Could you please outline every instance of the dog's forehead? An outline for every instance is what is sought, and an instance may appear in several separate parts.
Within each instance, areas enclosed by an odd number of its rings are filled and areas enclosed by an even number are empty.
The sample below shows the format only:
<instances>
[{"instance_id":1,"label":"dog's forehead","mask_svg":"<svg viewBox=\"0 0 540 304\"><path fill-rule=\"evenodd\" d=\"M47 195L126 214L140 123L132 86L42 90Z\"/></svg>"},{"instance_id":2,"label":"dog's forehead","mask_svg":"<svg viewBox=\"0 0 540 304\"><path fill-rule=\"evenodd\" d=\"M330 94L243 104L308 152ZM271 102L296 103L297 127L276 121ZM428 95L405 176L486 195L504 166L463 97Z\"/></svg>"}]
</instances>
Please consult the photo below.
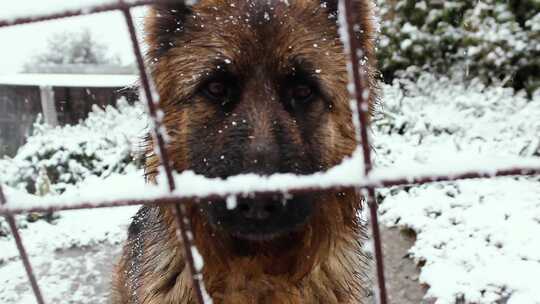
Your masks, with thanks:
<instances>
[{"instance_id":1,"label":"dog's forehead","mask_svg":"<svg viewBox=\"0 0 540 304\"><path fill-rule=\"evenodd\" d=\"M321 59L321 49L324 44L335 45L337 34L335 23L325 6L318 0L295 1L291 0L229 0L225 1L203 0L193 7L193 14L188 20L191 29L197 32L187 38L186 42L194 47L200 47L202 52L212 56L212 52L221 54L236 65L241 66L243 62L250 65L259 62L269 62L278 68L282 65L288 65L296 59L303 60L311 57ZM326 53L333 48L325 48Z\"/></svg>"},{"instance_id":2,"label":"dog's forehead","mask_svg":"<svg viewBox=\"0 0 540 304\"><path fill-rule=\"evenodd\" d=\"M322 2L318 0L200 0L197 4L193 6L194 10L209 8L226 14L229 13L237 13L244 14L250 21L261 22L267 21L269 20L268 16L274 13L283 14L290 9L296 10L300 7L322 7L326 6L326 2Z\"/></svg>"}]
</instances>

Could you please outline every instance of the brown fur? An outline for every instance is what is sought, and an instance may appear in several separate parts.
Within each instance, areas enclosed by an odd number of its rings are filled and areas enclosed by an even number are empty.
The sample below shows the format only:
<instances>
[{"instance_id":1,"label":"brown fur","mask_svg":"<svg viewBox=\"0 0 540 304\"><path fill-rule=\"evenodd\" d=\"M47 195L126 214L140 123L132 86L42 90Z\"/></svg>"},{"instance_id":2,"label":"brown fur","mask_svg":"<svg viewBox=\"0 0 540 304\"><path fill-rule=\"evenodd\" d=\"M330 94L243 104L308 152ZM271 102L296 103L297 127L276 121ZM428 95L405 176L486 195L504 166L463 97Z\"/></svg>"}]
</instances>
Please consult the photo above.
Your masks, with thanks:
<instances>
[{"instance_id":1,"label":"brown fur","mask_svg":"<svg viewBox=\"0 0 540 304\"><path fill-rule=\"evenodd\" d=\"M177 171L191 169L195 161L193 149L215 149L219 151L229 149L225 135L192 133L205 131L201 126L214 121L220 113L193 94L205 74L216 60L230 59L232 69L239 73L261 69L262 73L277 75L288 69L291 61L297 58L308 60L314 73L331 103L330 109L315 105L306 119L307 129L298 128L296 120L284 119L288 140L310 151L316 151L319 169L326 169L338 164L356 148L347 91L346 57L337 33L336 18L328 18L335 3L328 2L325 9L318 0L289 0L290 6L282 1L202 0L192 8L178 7L173 10L154 8L148 17L146 25L150 64L165 115L164 121L171 139L167 147ZM194 241L204 260L203 274L205 286L216 304L251 304L367 303L369 284L367 277L369 263L361 248L365 233L357 215L361 207L358 194L353 190L339 192L327 191L314 194L315 211L302 229L274 241L234 244L235 240L209 226L202 210L193 202L187 203L194 234ZM128 240L115 274L112 299L115 304L195 303L183 250L175 235L176 227L170 207L146 206L141 209L130 228ZM256 108L248 102L242 105L258 139L272 129L272 115L285 116L270 103L259 103ZM362 46L369 63L373 65L373 26L371 3L367 0L357 0L355 4L360 16ZM151 181L157 173L159 159L153 154L148 157L146 168ZM248 90L246 99L260 101L272 95L264 90ZM369 70L372 99L377 97L373 69ZM230 125L232 117L222 117L219 123L222 127ZM254 77L244 80L247 84L259 81L255 71ZM211 135L215 142L205 144L205 138ZM249 254L238 254L239 247ZM154 148L151 140L149 152Z\"/></svg>"}]
</instances>

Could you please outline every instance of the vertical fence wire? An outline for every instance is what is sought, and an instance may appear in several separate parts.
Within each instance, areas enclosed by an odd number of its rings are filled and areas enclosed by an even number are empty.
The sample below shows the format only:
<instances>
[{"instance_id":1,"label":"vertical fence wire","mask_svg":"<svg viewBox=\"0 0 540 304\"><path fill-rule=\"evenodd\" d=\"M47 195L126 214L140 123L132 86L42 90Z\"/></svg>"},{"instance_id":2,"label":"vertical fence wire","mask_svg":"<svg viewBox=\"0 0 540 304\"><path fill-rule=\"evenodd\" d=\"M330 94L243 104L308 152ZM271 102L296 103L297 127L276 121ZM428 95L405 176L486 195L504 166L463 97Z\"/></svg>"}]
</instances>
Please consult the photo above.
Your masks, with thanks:
<instances>
[{"instance_id":1,"label":"vertical fence wire","mask_svg":"<svg viewBox=\"0 0 540 304\"><path fill-rule=\"evenodd\" d=\"M31 285L35 297L38 304L44 304L45 302L38 284L32 267L21 237L17 227L15 219L13 215L6 215L5 217L8 224L13 235L17 248L25 269L26 273ZM7 202L1 183L0 184L0 205L5 205Z\"/></svg>"},{"instance_id":2,"label":"vertical fence wire","mask_svg":"<svg viewBox=\"0 0 540 304\"><path fill-rule=\"evenodd\" d=\"M367 62L364 58L359 35L362 31L356 9L360 9L354 6L353 0L339 0L340 30L345 50L350 56L348 64L349 83L353 85L349 90L353 98L356 102L352 103L351 109L354 116L354 109L358 114L358 118L353 118L357 122L356 126L359 130L361 142L359 144L362 150L364 169L364 176L367 177L373 168L368 130L370 111L370 92L367 77L368 70ZM388 304L385 278L381 236L378 221L377 205L374 187L368 187L366 200L370 210L370 219L372 231L375 255L378 292L376 296L381 304Z\"/></svg>"},{"instance_id":3,"label":"vertical fence wire","mask_svg":"<svg viewBox=\"0 0 540 304\"><path fill-rule=\"evenodd\" d=\"M121 10L125 18L132 44L140 76L140 81L143 88L143 93L146 100L149 115L153 123L152 134L155 148L161 163L168 185L169 191L174 192L175 188L175 184L170 161L166 148L163 131L164 127L157 114L159 101L155 99L151 77L147 70L139 44L136 31L130 10L130 6L125 4L124 0L118 0L120 4L124 4ZM177 237L183 246L188 268L190 272L194 295L198 303L204 304L202 275L195 267L192 247L193 247L191 235L191 223L187 216L187 212L185 204L174 204L173 210L177 226Z\"/></svg>"}]
</instances>

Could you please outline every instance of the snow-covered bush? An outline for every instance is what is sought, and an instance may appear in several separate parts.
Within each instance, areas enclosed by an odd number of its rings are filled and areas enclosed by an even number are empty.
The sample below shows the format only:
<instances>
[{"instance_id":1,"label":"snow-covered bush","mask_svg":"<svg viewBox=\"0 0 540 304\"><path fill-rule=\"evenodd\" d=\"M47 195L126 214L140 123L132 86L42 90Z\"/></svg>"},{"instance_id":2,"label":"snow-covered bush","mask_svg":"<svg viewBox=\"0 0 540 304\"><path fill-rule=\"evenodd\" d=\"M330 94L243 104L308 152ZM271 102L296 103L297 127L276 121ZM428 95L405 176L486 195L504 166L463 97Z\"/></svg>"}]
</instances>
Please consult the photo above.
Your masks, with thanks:
<instances>
[{"instance_id":1,"label":"snow-covered bush","mask_svg":"<svg viewBox=\"0 0 540 304\"><path fill-rule=\"evenodd\" d=\"M381 19L381 35L378 52L381 70L386 80L392 80L399 72L407 70L416 75L420 70L453 75L459 73L469 78L477 77L485 83L499 83L518 89L525 89L531 94L540 87L540 2L536 0L513 1L491 0L423 1L407 0L379 0Z\"/></svg>"},{"instance_id":2,"label":"snow-covered bush","mask_svg":"<svg viewBox=\"0 0 540 304\"><path fill-rule=\"evenodd\" d=\"M123 173L131 167L141 165L140 150L148 123L141 104L130 105L124 100L119 100L116 108L109 106L103 110L95 106L87 119L76 125L69 125L53 128L41 122L40 117L34 126L33 134L27 139L27 143L20 148L14 158L6 158L0 161L0 180L10 186L26 190L31 193L36 193L36 181L39 175L39 171L45 168L47 175L51 182L51 190L59 193L63 191L68 184L75 184L90 176L106 176L112 173Z\"/></svg>"},{"instance_id":3,"label":"snow-covered bush","mask_svg":"<svg viewBox=\"0 0 540 304\"><path fill-rule=\"evenodd\" d=\"M526 97L524 93L515 93L514 89L495 86L486 86L479 81L466 83L448 78L435 76L431 74L423 73L413 79L394 79L392 86L384 86L384 102L375 117L374 127L377 133L375 140L379 143L376 149L380 154L389 149L394 151L387 153L395 156L415 158L414 153L434 156L441 155L452 156L456 153L468 153L486 155L492 157L505 156L526 157L540 157L540 95L535 95L532 100ZM426 150L435 147L441 150ZM407 149L396 153L396 149ZM389 158L383 158L387 161L394 161Z\"/></svg>"}]
</instances>

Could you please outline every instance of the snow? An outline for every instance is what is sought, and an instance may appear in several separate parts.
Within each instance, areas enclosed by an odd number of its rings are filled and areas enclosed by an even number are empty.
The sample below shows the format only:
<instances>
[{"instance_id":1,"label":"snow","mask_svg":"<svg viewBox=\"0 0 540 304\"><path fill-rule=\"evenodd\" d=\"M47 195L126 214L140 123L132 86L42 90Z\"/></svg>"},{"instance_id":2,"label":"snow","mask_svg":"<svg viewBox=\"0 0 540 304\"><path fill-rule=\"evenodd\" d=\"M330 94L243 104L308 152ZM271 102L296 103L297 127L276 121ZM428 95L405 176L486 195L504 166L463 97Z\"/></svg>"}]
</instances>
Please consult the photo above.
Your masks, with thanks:
<instances>
[{"instance_id":1,"label":"snow","mask_svg":"<svg viewBox=\"0 0 540 304\"><path fill-rule=\"evenodd\" d=\"M237 206L237 197L234 195L229 195L226 199L226 206L228 210L232 210L236 208Z\"/></svg>"},{"instance_id":2,"label":"snow","mask_svg":"<svg viewBox=\"0 0 540 304\"><path fill-rule=\"evenodd\" d=\"M99 87L109 87L114 88L131 86L135 85L138 79L138 75L115 75L83 74L14 74L10 75L0 75L0 85L38 86L67 87L82 87L86 88Z\"/></svg>"},{"instance_id":3,"label":"snow","mask_svg":"<svg viewBox=\"0 0 540 304\"><path fill-rule=\"evenodd\" d=\"M194 263L194 267L196 272L201 272L203 268L204 264L204 263L203 259L198 250L195 246L192 246L191 249L192 254Z\"/></svg>"}]
</instances>

